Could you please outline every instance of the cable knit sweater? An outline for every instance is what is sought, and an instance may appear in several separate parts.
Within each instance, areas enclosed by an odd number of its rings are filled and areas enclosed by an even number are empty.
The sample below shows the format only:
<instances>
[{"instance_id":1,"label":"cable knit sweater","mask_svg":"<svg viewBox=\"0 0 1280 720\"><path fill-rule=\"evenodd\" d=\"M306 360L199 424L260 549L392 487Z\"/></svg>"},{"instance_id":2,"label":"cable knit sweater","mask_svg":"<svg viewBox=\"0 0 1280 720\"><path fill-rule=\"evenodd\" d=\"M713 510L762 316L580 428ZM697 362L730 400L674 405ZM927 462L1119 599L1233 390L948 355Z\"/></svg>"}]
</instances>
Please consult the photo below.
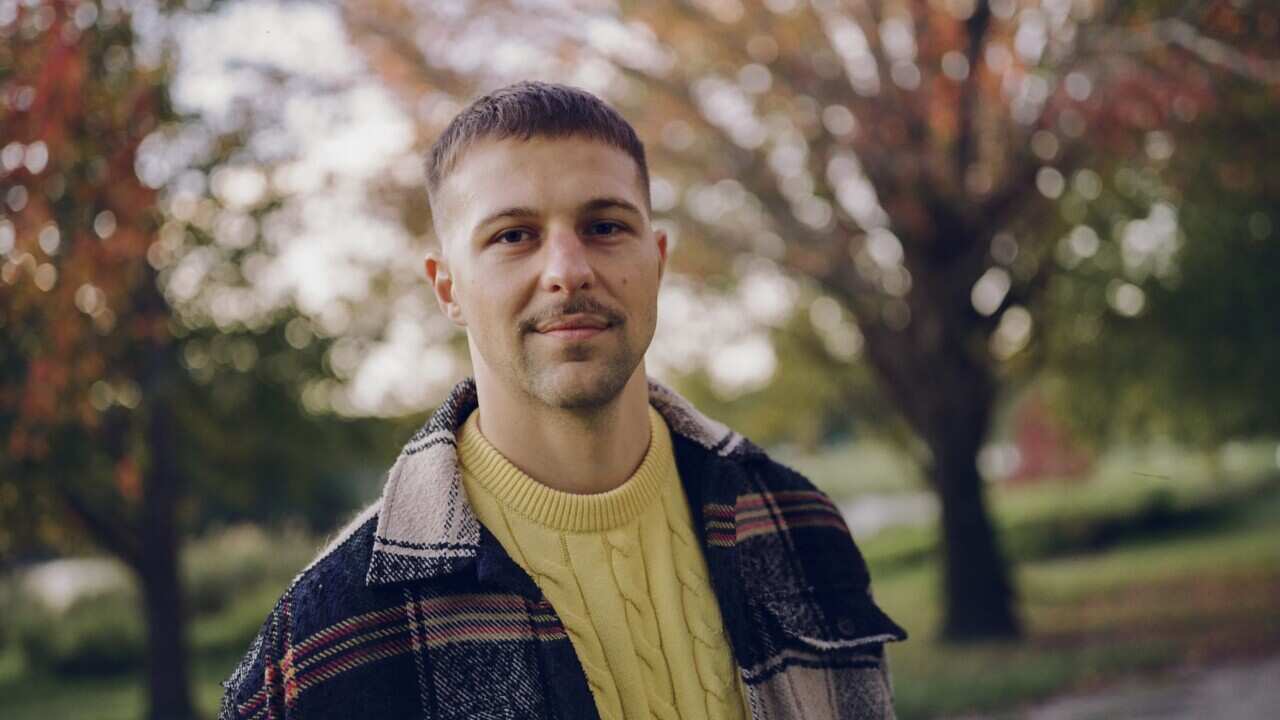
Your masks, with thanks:
<instances>
[{"instance_id":1,"label":"cable knit sweater","mask_svg":"<svg viewBox=\"0 0 1280 720\"><path fill-rule=\"evenodd\" d=\"M733 659L676 468L668 427L659 412L649 407L651 443L639 467L629 479L613 491L592 495L571 494L544 486L514 466L486 440L480 430L480 412L472 412L458 434L458 452L465 490L479 518L517 563L534 579L563 621L602 718L745 718L744 690Z\"/></svg>"}]
</instances>

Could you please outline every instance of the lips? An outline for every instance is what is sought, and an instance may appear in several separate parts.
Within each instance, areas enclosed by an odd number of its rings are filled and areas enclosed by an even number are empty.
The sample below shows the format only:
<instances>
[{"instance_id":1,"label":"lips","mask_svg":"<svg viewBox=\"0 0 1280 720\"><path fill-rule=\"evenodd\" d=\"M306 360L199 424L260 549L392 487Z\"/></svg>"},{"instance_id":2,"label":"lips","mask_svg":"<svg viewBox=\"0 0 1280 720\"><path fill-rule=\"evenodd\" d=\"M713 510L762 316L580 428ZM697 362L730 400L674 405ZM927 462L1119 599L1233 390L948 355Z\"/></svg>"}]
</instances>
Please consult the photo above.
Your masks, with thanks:
<instances>
[{"instance_id":1,"label":"lips","mask_svg":"<svg viewBox=\"0 0 1280 720\"><path fill-rule=\"evenodd\" d=\"M607 331L607 328L589 328L575 327L550 330L540 333L543 337L547 337L570 341L585 340L601 334Z\"/></svg>"},{"instance_id":2,"label":"lips","mask_svg":"<svg viewBox=\"0 0 1280 720\"><path fill-rule=\"evenodd\" d=\"M571 331L600 331L608 328L609 324L605 319L594 315L571 315L545 324L537 329L540 333L551 333Z\"/></svg>"}]
</instances>

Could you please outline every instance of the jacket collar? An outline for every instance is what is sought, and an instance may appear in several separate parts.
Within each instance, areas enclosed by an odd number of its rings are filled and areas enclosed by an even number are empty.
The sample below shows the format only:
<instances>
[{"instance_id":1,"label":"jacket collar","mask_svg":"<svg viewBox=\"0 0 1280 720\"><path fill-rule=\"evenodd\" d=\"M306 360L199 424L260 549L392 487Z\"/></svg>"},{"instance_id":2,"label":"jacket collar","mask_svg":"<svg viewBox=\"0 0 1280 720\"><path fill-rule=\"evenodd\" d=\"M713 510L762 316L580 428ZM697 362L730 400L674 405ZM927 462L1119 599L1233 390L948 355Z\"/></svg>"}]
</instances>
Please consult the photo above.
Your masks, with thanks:
<instances>
[{"instance_id":1,"label":"jacket collar","mask_svg":"<svg viewBox=\"0 0 1280 720\"><path fill-rule=\"evenodd\" d=\"M458 571L474 561L481 544L481 527L463 491L455 434L479 402L473 377L459 381L424 426L410 439L389 471L382 498L366 583L372 585L419 580ZM760 452L740 434L698 412L686 399L649 376L648 383L650 404L661 414L673 433L722 458L736 458Z\"/></svg>"}]
</instances>

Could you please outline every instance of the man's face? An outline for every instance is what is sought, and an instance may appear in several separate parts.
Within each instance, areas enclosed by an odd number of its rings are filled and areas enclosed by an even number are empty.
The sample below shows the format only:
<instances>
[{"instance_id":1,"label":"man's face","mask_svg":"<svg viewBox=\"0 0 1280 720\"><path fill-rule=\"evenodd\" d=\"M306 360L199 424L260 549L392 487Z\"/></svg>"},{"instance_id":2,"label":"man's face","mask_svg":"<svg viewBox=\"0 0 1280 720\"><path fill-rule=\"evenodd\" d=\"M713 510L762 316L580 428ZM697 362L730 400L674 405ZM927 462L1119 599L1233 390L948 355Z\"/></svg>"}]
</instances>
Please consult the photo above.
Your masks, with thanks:
<instances>
[{"instance_id":1,"label":"man's face","mask_svg":"<svg viewBox=\"0 0 1280 720\"><path fill-rule=\"evenodd\" d=\"M457 323L467 327L475 371L547 405L567 409L590 409L613 401L639 366L655 332L658 288L666 260L666 234L652 231L635 161L623 151L594 139L572 138L483 141L467 149L436 195L436 226L445 256L428 255L425 268L443 310Z\"/></svg>"}]
</instances>

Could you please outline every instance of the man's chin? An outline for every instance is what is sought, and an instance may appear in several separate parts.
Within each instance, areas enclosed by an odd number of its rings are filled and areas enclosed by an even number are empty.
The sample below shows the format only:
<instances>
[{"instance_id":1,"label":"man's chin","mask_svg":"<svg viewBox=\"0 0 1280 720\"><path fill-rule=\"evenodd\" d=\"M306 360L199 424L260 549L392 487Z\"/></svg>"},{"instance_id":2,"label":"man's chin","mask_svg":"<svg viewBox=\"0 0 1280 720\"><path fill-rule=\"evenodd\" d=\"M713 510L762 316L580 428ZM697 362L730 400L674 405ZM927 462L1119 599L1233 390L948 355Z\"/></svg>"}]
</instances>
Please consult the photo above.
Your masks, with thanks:
<instances>
[{"instance_id":1,"label":"man's chin","mask_svg":"<svg viewBox=\"0 0 1280 720\"><path fill-rule=\"evenodd\" d=\"M592 410L602 408L614 402L627 384L630 374L619 367L603 366L595 362L566 363L542 375L541 381L536 383L535 394L548 405L566 410Z\"/></svg>"}]
</instances>

